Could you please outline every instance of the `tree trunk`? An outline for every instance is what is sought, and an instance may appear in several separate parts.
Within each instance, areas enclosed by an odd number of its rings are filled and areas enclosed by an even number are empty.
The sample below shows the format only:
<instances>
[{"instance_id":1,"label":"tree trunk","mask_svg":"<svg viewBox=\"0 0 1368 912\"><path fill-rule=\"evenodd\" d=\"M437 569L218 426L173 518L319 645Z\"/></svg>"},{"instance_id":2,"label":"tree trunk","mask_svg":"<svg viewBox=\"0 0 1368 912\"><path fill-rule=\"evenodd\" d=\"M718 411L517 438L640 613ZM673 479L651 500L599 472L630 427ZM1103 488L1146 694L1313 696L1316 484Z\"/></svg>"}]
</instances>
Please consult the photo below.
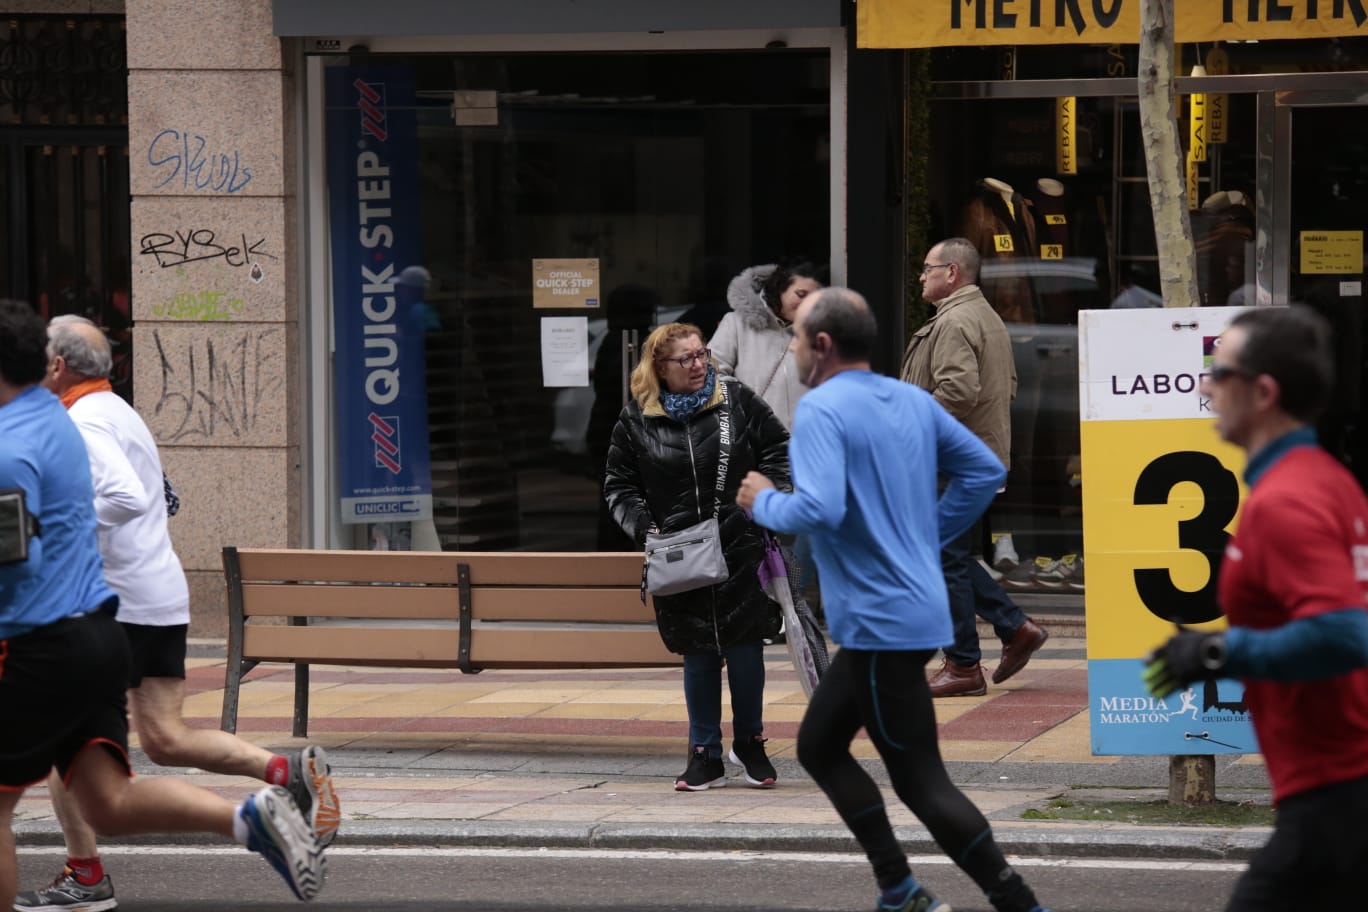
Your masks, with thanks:
<instances>
[{"instance_id":1,"label":"tree trunk","mask_svg":"<svg viewBox=\"0 0 1368 912\"><path fill-rule=\"evenodd\" d=\"M1166 307L1187 307L1200 305L1193 240L1187 206L1185 160L1181 144L1174 103L1174 0L1142 0L1138 82L1140 124L1156 235L1161 294Z\"/></svg>"},{"instance_id":2,"label":"tree trunk","mask_svg":"<svg viewBox=\"0 0 1368 912\"><path fill-rule=\"evenodd\" d=\"M1187 307L1200 305L1192 230L1187 208L1186 163L1181 143L1174 103L1174 0L1142 0L1138 80L1140 122L1156 237L1161 290L1165 307ZM1177 806L1212 803L1215 799L1214 757L1210 755L1170 757L1169 804Z\"/></svg>"}]
</instances>

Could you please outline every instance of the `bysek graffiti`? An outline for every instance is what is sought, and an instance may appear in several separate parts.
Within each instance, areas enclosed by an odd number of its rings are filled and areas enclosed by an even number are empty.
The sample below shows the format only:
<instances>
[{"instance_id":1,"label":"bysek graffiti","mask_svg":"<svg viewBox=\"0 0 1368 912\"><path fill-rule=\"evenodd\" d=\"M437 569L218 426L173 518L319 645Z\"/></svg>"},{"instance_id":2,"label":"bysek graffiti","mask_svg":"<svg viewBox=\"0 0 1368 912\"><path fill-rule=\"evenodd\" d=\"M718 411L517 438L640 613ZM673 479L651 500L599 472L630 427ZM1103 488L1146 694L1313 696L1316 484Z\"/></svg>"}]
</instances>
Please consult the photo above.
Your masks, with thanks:
<instances>
[{"instance_id":1,"label":"bysek graffiti","mask_svg":"<svg viewBox=\"0 0 1368 912\"><path fill-rule=\"evenodd\" d=\"M164 269L182 266L191 263L219 260L231 267L245 267L260 259L278 261L279 257L263 248L267 240L262 236L249 243L246 232L235 234L228 245L219 242L217 232L208 228L198 228L185 231L151 232L141 237L139 255L152 257L158 266Z\"/></svg>"}]
</instances>

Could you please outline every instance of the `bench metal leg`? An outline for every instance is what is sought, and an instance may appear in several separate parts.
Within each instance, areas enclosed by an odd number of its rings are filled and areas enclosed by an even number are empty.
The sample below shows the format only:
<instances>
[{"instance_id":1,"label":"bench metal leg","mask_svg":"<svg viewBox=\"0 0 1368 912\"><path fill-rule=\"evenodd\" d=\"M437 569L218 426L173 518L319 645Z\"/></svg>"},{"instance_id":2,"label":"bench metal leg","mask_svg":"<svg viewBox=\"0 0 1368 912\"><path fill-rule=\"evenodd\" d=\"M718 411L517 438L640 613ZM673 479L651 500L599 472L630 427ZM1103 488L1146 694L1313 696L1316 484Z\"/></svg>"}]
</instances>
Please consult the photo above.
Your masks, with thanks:
<instances>
[{"instance_id":1,"label":"bench metal leg","mask_svg":"<svg viewBox=\"0 0 1368 912\"><path fill-rule=\"evenodd\" d=\"M307 737L307 729L309 709L309 664L300 663L295 665L295 682L294 705L293 736L301 738Z\"/></svg>"},{"instance_id":2,"label":"bench metal leg","mask_svg":"<svg viewBox=\"0 0 1368 912\"><path fill-rule=\"evenodd\" d=\"M223 705L221 716L221 729L231 734L236 732L236 727L242 678L260 663L255 660L235 660L230 654L225 673L225 683Z\"/></svg>"}]
</instances>

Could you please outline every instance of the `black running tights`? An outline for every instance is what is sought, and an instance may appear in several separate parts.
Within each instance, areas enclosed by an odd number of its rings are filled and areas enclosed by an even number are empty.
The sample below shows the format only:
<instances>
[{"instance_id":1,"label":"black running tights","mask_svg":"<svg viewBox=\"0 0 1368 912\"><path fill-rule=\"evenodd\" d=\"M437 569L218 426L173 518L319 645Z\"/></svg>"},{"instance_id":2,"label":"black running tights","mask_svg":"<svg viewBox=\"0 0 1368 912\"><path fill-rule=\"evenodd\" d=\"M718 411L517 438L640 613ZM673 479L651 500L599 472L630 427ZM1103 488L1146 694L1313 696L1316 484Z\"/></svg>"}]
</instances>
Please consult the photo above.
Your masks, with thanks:
<instances>
[{"instance_id":1,"label":"black running tights","mask_svg":"<svg viewBox=\"0 0 1368 912\"><path fill-rule=\"evenodd\" d=\"M878 786L850 752L850 743L863 726L886 766L895 793L922 822L944 852L972 878L999 909L1032 908L1035 899L1004 858L981 811L950 781L939 753L936 721L924 666L935 651L864 651L843 648L837 653L812 698L800 728L797 746L799 761L827 795L868 856L880 888L894 887L910 873L906 856L894 836Z\"/></svg>"}]
</instances>

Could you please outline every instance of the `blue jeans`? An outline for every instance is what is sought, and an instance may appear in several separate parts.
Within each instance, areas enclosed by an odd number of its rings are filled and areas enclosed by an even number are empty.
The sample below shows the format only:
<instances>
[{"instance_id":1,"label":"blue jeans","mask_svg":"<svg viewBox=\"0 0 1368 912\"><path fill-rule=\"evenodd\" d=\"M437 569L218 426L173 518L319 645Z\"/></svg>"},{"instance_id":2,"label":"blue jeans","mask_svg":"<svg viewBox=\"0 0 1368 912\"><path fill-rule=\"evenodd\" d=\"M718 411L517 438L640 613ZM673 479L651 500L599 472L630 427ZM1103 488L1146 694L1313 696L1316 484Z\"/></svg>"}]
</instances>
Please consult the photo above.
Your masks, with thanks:
<instances>
[{"instance_id":1,"label":"blue jeans","mask_svg":"<svg viewBox=\"0 0 1368 912\"><path fill-rule=\"evenodd\" d=\"M993 580L974 557L974 545L980 534L977 524L943 547L941 557L953 626L954 644L944 650L945 655L958 666L971 666L980 662L982 657L976 623L976 616L991 624L1000 640L1006 643L1027 620L1026 615L1006 594L1001 586Z\"/></svg>"},{"instance_id":2,"label":"blue jeans","mask_svg":"<svg viewBox=\"0 0 1368 912\"><path fill-rule=\"evenodd\" d=\"M689 719L690 749L701 744L709 757L720 757L722 753L721 702L721 681L723 661L725 657L733 716L733 735L736 740L744 741L762 733L763 692L765 679L762 642L757 641L724 648L723 654L696 654L683 656L685 698Z\"/></svg>"}]
</instances>

